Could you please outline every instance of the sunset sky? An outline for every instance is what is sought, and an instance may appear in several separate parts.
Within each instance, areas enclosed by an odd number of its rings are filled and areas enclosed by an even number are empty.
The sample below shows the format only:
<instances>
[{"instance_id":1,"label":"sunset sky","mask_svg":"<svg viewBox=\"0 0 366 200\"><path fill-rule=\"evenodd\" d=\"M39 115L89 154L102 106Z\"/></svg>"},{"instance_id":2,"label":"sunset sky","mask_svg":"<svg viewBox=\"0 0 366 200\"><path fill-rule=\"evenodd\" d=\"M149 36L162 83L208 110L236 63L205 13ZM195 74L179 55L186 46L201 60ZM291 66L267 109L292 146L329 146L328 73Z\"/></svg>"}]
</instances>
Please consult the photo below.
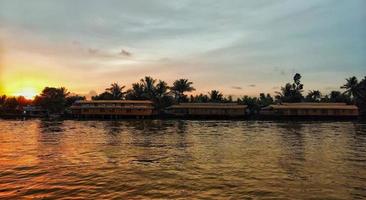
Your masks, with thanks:
<instances>
[{"instance_id":1,"label":"sunset sky","mask_svg":"<svg viewBox=\"0 0 366 200\"><path fill-rule=\"evenodd\" d=\"M109 0L105 1L93 0L59 0L55 1L43 0L32 1L26 0L0 0L0 92L9 95L25 94L29 96L40 91L44 86L66 86L71 92L87 95L102 92L112 81L128 86L147 75L164 80L171 84L175 79L186 78L194 82L197 92L205 93L212 89L219 89L227 95L256 95L260 92L271 92L278 91L280 86L290 81L295 72L302 73L305 90L316 89L326 92L339 88L347 77L355 75L361 78L366 75L366 0L232 0L228 1L216 0L181 0L177 1L159 0Z\"/></svg>"}]
</instances>

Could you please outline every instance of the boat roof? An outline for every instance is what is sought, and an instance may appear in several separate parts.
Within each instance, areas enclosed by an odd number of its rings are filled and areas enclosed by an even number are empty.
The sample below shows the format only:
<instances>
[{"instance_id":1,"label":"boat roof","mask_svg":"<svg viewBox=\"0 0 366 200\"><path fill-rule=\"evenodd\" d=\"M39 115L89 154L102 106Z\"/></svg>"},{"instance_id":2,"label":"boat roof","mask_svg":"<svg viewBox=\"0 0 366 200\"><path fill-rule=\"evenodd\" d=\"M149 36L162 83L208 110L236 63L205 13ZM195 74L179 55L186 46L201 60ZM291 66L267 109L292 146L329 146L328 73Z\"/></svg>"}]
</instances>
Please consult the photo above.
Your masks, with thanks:
<instances>
[{"instance_id":1,"label":"boat roof","mask_svg":"<svg viewBox=\"0 0 366 200\"><path fill-rule=\"evenodd\" d=\"M247 105L242 105L235 103L180 103L182 104L174 105L169 107L170 109L173 108L203 108L218 109L229 108L238 109L242 109L247 108Z\"/></svg>"},{"instance_id":2,"label":"boat roof","mask_svg":"<svg viewBox=\"0 0 366 200\"><path fill-rule=\"evenodd\" d=\"M154 102L147 100L80 100L82 101L77 101L74 103L83 104L92 104L90 103L96 104L100 103L101 104L116 103L129 104L127 103L142 104L151 104Z\"/></svg>"},{"instance_id":3,"label":"boat roof","mask_svg":"<svg viewBox=\"0 0 366 200\"><path fill-rule=\"evenodd\" d=\"M269 108L278 109L345 109L354 110L358 109L358 107L354 105L348 105L345 103L283 103L281 104L271 105L267 107L263 108L264 109L271 109Z\"/></svg>"}]
</instances>

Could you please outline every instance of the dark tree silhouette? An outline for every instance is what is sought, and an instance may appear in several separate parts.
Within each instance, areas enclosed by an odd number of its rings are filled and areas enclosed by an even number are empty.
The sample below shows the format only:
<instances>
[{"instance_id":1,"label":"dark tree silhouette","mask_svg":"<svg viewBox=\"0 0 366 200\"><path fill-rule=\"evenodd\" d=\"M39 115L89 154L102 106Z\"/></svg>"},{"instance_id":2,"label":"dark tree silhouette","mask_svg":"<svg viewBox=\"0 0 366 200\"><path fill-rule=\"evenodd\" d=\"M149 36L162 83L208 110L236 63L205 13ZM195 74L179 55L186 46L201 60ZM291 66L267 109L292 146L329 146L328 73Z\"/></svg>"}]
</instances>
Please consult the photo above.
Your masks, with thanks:
<instances>
[{"instance_id":1,"label":"dark tree silhouette","mask_svg":"<svg viewBox=\"0 0 366 200\"><path fill-rule=\"evenodd\" d=\"M141 79L139 83L135 83L133 84L131 89L127 91L126 99L135 100L150 100L154 102L155 107L158 111L162 111L162 109L166 107L171 105L173 103L173 99L172 98L169 94L169 88L166 82L165 82L161 80L158 81L152 77L146 76L145 78Z\"/></svg>"},{"instance_id":2,"label":"dark tree silhouette","mask_svg":"<svg viewBox=\"0 0 366 200\"><path fill-rule=\"evenodd\" d=\"M112 100L122 100L124 98L125 92L123 92L123 90L125 87L126 86L121 86L117 83L112 83L110 88L107 88L106 91L110 93L112 97Z\"/></svg>"},{"instance_id":3,"label":"dark tree silhouette","mask_svg":"<svg viewBox=\"0 0 366 200\"><path fill-rule=\"evenodd\" d=\"M350 97L353 97L352 101L358 106L360 111L361 115L366 115L366 77L359 82L355 76L354 76L347 79L346 78L346 82L341 88L347 90L343 93L346 95Z\"/></svg>"},{"instance_id":4,"label":"dark tree silhouette","mask_svg":"<svg viewBox=\"0 0 366 200\"><path fill-rule=\"evenodd\" d=\"M126 99L133 100L147 100L147 98L144 92L144 85L141 83L133 83L132 86L132 88L128 90L126 95Z\"/></svg>"},{"instance_id":5,"label":"dark tree silhouette","mask_svg":"<svg viewBox=\"0 0 366 200\"><path fill-rule=\"evenodd\" d=\"M126 86L121 86L117 83L112 83L109 88L106 88L104 92L98 95L92 97L93 100L123 100L126 93L126 92L123 91L125 87Z\"/></svg>"},{"instance_id":6,"label":"dark tree silhouette","mask_svg":"<svg viewBox=\"0 0 366 200\"><path fill-rule=\"evenodd\" d=\"M223 95L220 91L216 90L213 90L210 92L209 93L210 102L216 102L218 103L223 101Z\"/></svg>"},{"instance_id":7,"label":"dark tree silhouette","mask_svg":"<svg viewBox=\"0 0 366 200\"><path fill-rule=\"evenodd\" d=\"M259 103L259 107L265 107L270 105L274 103L274 100L270 94L267 94L267 95L263 93L260 93L259 100L258 99Z\"/></svg>"},{"instance_id":8,"label":"dark tree silhouette","mask_svg":"<svg viewBox=\"0 0 366 200\"><path fill-rule=\"evenodd\" d=\"M309 92L305 98L305 101L308 102L320 102L322 97L321 92L318 90L311 90L313 91L309 91Z\"/></svg>"},{"instance_id":9,"label":"dark tree silhouette","mask_svg":"<svg viewBox=\"0 0 366 200\"><path fill-rule=\"evenodd\" d=\"M179 79L174 82L172 87L170 88L173 94L175 99L178 103L183 102L188 100L185 94L183 93L187 92L190 92L195 90L194 86L193 88L192 86L193 82L191 82L186 79Z\"/></svg>"},{"instance_id":10,"label":"dark tree silhouette","mask_svg":"<svg viewBox=\"0 0 366 200\"><path fill-rule=\"evenodd\" d=\"M51 87L47 87L43 89L42 93L38 96L35 97L34 104L40 106L45 109L51 113L61 113L64 111L66 104L66 98L69 94L69 92L64 87L58 88Z\"/></svg>"},{"instance_id":11,"label":"dark tree silhouette","mask_svg":"<svg viewBox=\"0 0 366 200\"><path fill-rule=\"evenodd\" d=\"M289 103L297 102L301 102L304 98L302 94L303 90L303 84L301 84L301 75L298 73L296 73L293 78L293 82L294 81L292 84L288 83L283 87L281 87L281 92L275 92L277 93L276 97L277 101L282 102L291 102Z\"/></svg>"},{"instance_id":12,"label":"dark tree silhouette","mask_svg":"<svg viewBox=\"0 0 366 200\"><path fill-rule=\"evenodd\" d=\"M189 102L194 103L205 103L209 102L210 98L205 94L200 94L198 95L194 95L196 96L192 95L190 97Z\"/></svg>"},{"instance_id":13,"label":"dark tree silhouette","mask_svg":"<svg viewBox=\"0 0 366 200\"><path fill-rule=\"evenodd\" d=\"M346 90L345 93L349 96L356 97L360 95L358 95L359 91L359 86L357 78L354 76L352 77L351 77L347 79L346 80L346 85L345 83L342 87L341 85L341 89L345 89Z\"/></svg>"}]
</instances>

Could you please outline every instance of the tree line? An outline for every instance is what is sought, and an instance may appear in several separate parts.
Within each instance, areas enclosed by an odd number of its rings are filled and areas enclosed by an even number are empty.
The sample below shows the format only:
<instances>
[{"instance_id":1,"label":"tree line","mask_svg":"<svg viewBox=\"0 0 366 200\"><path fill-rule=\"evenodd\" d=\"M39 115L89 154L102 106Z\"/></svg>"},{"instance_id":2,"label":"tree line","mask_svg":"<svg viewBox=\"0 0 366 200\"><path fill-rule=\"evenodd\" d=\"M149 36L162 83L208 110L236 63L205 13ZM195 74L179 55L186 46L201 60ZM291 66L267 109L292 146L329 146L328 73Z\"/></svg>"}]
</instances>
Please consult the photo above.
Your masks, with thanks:
<instances>
[{"instance_id":1,"label":"tree line","mask_svg":"<svg viewBox=\"0 0 366 200\"><path fill-rule=\"evenodd\" d=\"M179 79L173 82L173 86L169 86L165 81L155 79L148 76L141 78L139 82L133 83L131 88L126 91L126 87L117 83L113 83L103 92L92 97L92 100L149 100L153 101L157 111L162 111L167 107L171 105L185 102L196 103L206 103L210 102L215 103L236 103L248 105L249 110L252 114L256 114L262 108L275 103L318 102L334 103L338 102L357 105L364 116L366 113L366 76L360 81L355 77L347 78L345 84L339 88L345 91L332 91L328 94L324 95L318 90L310 90L305 96L303 90L304 86L301 81L301 75L297 72L293 78L293 82L285 84L273 97L269 94L262 93L257 97L244 96L240 98L235 99L231 96L226 96L221 92L217 90L212 90L206 94L187 95L187 93L194 91L193 83L187 79ZM73 95L65 88L45 87L43 91L32 100L28 100L21 96L15 97L0 96L0 113L16 113L21 111L24 106L29 105L33 105L41 107L51 113L62 113L70 107L76 100L85 100L85 96Z\"/></svg>"}]
</instances>

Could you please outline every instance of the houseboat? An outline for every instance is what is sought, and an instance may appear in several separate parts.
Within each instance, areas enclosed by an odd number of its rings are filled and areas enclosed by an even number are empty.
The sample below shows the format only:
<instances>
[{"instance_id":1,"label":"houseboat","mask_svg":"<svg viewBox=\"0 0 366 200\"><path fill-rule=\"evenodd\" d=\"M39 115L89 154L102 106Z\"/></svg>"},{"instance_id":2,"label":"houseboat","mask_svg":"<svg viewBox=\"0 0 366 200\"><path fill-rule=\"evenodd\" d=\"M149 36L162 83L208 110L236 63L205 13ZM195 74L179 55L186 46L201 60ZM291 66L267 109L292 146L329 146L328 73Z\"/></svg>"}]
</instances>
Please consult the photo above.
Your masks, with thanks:
<instances>
[{"instance_id":1,"label":"houseboat","mask_svg":"<svg viewBox=\"0 0 366 200\"><path fill-rule=\"evenodd\" d=\"M167 108L165 113L169 116L176 117L186 117L213 118L236 118L245 117L246 115L247 105L240 105L236 103L179 103L181 104L174 105Z\"/></svg>"},{"instance_id":2,"label":"houseboat","mask_svg":"<svg viewBox=\"0 0 366 200\"><path fill-rule=\"evenodd\" d=\"M108 118L129 117L141 117L143 118L148 116L152 116L154 113L154 107L152 101L132 100L98 100L88 101L85 100L81 101L76 101L71 107L71 112L74 117L82 118L87 117L97 117Z\"/></svg>"},{"instance_id":3,"label":"houseboat","mask_svg":"<svg viewBox=\"0 0 366 200\"><path fill-rule=\"evenodd\" d=\"M263 117L299 117L320 118L357 118L359 114L358 108L354 105L348 105L344 103L281 103L283 104L271 105L261 109L260 114Z\"/></svg>"}]
</instances>

